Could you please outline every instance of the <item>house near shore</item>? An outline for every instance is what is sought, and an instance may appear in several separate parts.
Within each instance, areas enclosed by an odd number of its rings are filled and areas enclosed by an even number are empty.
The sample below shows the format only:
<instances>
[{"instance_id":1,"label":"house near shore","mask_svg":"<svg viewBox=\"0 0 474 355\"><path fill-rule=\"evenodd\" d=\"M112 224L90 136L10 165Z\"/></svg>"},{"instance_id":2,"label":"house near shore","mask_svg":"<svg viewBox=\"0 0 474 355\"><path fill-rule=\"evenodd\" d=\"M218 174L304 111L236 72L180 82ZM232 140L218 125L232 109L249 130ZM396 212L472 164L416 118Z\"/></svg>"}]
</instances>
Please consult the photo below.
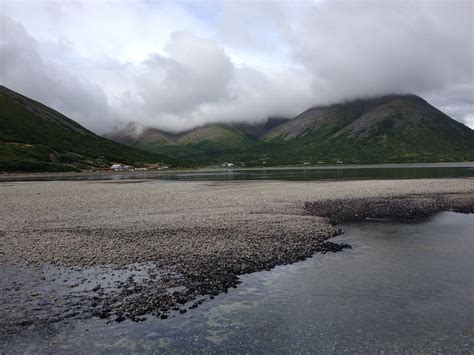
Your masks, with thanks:
<instances>
[{"instance_id":1,"label":"house near shore","mask_svg":"<svg viewBox=\"0 0 474 355\"><path fill-rule=\"evenodd\" d=\"M234 165L234 164L230 162L226 162L222 164L222 167L233 167Z\"/></svg>"},{"instance_id":2,"label":"house near shore","mask_svg":"<svg viewBox=\"0 0 474 355\"><path fill-rule=\"evenodd\" d=\"M126 165L120 164L114 164L111 166L111 170L116 171L132 171L134 170L133 166Z\"/></svg>"},{"instance_id":3,"label":"house near shore","mask_svg":"<svg viewBox=\"0 0 474 355\"><path fill-rule=\"evenodd\" d=\"M122 171L124 170L124 166L121 164L114 164L111 166L111 170L116 171Z\"/></svg>"},{"instance_id":4,"label":"house near shore","mask_svg":"<svg viewBox=\"0 0 474 355\"><path fill-rule=\"evenodd\" d=\"M153 163L145 164L145 167L149 169L150 170L158 170L167 169L169 168L168 165L167 165L162 162L163 163Z\"/></svg>"}]
</instances>

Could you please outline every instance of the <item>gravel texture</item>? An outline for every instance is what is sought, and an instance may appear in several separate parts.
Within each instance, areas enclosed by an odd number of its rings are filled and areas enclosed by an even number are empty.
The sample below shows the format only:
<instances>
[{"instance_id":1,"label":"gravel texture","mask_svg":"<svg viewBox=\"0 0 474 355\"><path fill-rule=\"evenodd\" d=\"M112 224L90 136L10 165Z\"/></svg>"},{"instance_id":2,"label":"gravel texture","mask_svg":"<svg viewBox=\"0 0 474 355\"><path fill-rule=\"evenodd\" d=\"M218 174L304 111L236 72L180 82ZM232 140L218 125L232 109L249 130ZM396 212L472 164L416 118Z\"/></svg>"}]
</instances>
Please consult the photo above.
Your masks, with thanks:
<instances>
[{"instance_id":1,"label":"gravel texture","mask_svg":"<svg viewBox=\"0 0 474 355\"><path fill-rule=\"evenodd\" d=\"M45 323L67 317L85 317L96 316L120 321L126 319L139 320L149 313L166 319L170 311L186 312L204 300L237 285L239 275L301 260L318 252L338 251L349 246L331 243L326 240L341 232L330 220L373 217L399 217L403 219L428 215L442 209L457 209L467 213L473 209L474 180L470 179L415 180L324 182L232 182L220 183L198 182L130 181L112 182L84 181L0 183L0 262L4 271L1 281L0 329L11 331L21 326ZM114 280L114 273L123 273L135 264L127 278ZM17 302L25 292L31 295L21 308ZM65 280L61 289L56 280L61 277ZM42 292L47 284L54 294ZM76 273L65 279L64 275L72 270ZM44 270L48 267L56 268L54 272Z\"/></svg>"},{"instance_id":2,"label":"gravel texture","mask_svg":"<svg viewBox=\"0 0 474 355\"><path fill-rule=\"evenodd\" d=\"M396 197L386 198L368 198L338 199L322 201L308 202L305 203L305 210L308 215L312 215L329 218L333 224L342 221L352 221L368 219L390 219L399 220L403 222L411 222L428 218L439 211L450 211L462 213L474 213L474 193L452 193L450 194L428 194L420 195L414 194Z\"/></svg>"}]
</instances>

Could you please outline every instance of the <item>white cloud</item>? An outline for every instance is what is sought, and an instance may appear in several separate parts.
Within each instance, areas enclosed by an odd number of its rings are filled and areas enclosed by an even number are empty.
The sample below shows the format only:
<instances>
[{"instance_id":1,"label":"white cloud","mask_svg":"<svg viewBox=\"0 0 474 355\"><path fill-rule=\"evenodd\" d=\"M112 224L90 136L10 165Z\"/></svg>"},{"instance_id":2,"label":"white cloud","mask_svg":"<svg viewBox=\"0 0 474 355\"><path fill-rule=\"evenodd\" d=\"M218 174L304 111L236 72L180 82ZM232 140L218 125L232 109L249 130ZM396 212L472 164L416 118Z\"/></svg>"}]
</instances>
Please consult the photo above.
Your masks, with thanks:
<instances>
[{"instance_id":1,"label":"white cloud","mask_svg":"<svg viewBox=\"0 0 474 355\"><path fill-rule=\"evenodd\" d=\"M120 113L122 121L138 121L142 124L178 131L209 122L238 121L256 122L271 116L290 116L306 108L312 101L310 83L301 72L287 70L270 76L252 67L234 64L223 48L214 41L208 40L183 32L172 34L166 50L166 55L154 54L140 65L138 71L133 74L135 91L127 91L123 100L127 107Z\"/></svg>"},{"instance_id":2,"label":"white cloud","mask_svg":"<svg viewBox=\"0 0 474 355\"><path fill-rule=\"evenodd\" d=\"M66 113L86 126L91 129L99 130L106 125L111 126L107 99L101 87L66 70L52 61L44 60L39 53L38 43L28 34L22 25L8 17L0 15L1 30L0 43L0 83L29 97L48 104L53 108Z\"/></svg>"},{"instance_id":3,"label":"white cloud","mask_svg":"<svg viewBox=\"0 0 474 355\"><path fill-rule=\"evenodd\" d=\"M32 2L10 1L3 2L1 72L0 82L62 111L98 133L107 130L116 122L133 122L173 130L181 130L209 122L230 121L255 122L269 116L293 116L312 105L330 103L351 98L401 92L417 93L458 120L470 124L473 113L473 3L469 1L366 1L268 2L200 2L92 1L72 1Z\"/></svg>"},{"instance_id":4,"label":"white cloud","mask_svg":"<svg viewBox=\"0 0 474 355\"><path fill-rule=\"evenodd\" d=\"M467 114L464 118L463 116L462 122L466 125L472 129L474 129L474 114Z\"/></svg>"},{"instance_id":5,"label":"white cloud","mask_svg":"<svg viewBox=\"0 0 474 355\"><path fill-rule=\"evenodd\" d=\"M378 95L388 93L412 92L422 94L433 91L440 91L448 87L473 78L473 36L472 29L473 21L472 2L461 2L389 1L385 2L369 1L339 1L323 2L305 11L296 26L286 34L286 39L295 45L295 59L302 63L313 78L313 86L318 95L318 100L324 103L338 101L345 98Z\"/></svg>"},{"instance_id":6,"label":"white cloud","mask_svg":"<svg viewBox=\"0 0 474 355\"><path fill-rule=\"evenodd\" d=\"M173 33L167 47L168 57L155 54L144 62L146 69L137 79L139 93L148 107L156 112L166 114L171 113L179 115L185 115L190 113L201 105L217 103L229 96L229 86L234 74L234 68L232 62L223 49L218 47L216 43L197 37L185 32Z\"/></svg>"}]
</instances>

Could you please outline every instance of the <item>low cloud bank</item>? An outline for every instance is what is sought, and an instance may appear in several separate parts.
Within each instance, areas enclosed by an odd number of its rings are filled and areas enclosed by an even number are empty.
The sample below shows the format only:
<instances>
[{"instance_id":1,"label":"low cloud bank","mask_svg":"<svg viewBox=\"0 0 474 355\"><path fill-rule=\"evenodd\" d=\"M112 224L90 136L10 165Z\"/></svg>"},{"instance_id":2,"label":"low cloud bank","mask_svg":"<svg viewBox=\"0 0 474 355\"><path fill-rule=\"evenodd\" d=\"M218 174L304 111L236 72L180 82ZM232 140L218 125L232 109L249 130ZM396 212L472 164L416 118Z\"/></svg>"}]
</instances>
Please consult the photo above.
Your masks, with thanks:
<instances>
[{"instance_id":1,"label":"low cloud bank","mask_svg":"<svg viewBox=\"0 0 474 355\"><path fill-rule=\"evenodd\" d=\"M433 104L456 119L474 127L473 100L473 3L468 1L425 2L321 1L314 3L222 3L198 6L145 3L132 1L119 3L115 6L80 1L72 3L35 3L36 17L29 16L26 3L7 3L0 17L0 83L55 108L96 132L103 133L120 124L134 123L174 131L181 131L212 122L258 122L271 116L292 117L311 106L391 93L414 93L424 97ZM110 11L107 22L101 28L98 21Z\"/></svg>"}]
</instances>

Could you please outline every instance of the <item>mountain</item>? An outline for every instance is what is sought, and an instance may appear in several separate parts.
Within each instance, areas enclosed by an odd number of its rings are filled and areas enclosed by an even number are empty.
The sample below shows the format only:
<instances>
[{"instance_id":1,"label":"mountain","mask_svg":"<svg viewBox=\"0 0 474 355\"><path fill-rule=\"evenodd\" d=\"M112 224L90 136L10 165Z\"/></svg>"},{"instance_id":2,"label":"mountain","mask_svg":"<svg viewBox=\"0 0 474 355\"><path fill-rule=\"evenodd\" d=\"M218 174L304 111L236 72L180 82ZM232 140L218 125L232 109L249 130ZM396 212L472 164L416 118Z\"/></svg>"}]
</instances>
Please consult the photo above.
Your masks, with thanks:
<instances>
[{"instance_id":1,"label":"mountain","mask_svg":"<svg viewBox=\"0 0 474 355\"><path fill-rule=\"evenodd\" d=\"M242 124L214 124L201 127L174 136L161 132L156 136L168 138L154 141L151 135L139 136L130 144L145 149L186 159L197 164L218 164L226 161L243 162L248 166L265 164L270 165L313 163L321 162L334 163L340 161L347 163L416 162L474 161L474 131L440 111L421 98L415 95L387 95L375 98L353 100L333 105L313 107L292 119L269 119L266 123L254 125Z\"/></svg>"},{"instance_id":2,"label":"mountain","mask_svg":"<svg viewBox=\"0 0 474 355\"><path fill-rule=\"evenodd\" d=\"M474 131L443 113L418 96L412 95L389 95L378 98L359 100L328 106L311 108L290 121L270 132L264 139L272 148L274 159L288 160L295 154L304 159L309 160L357 162L398 162L461 161L474 160ZM292 152L290 156L286 152L289 148Z\"/></svg>"},{"instance_id":3,"label":"mountain","mask_svg":"<svg viewBox=\"0 0 474 355\"><path fill-rule=\"evenodd\" d=\"M141 128L132 122L126 126L116 129L104 135L105 139L106 138L125 145L145 147L149 145L156 147L160 147L165 145L188 144L196 144L205 142L210 143L217 143L227 145L240 144L247 140L259 140L274 128L290 120L286 118L270 118L262 123L251 124L247 123L217 124L209 124L179 133L174 133L152 128Z\"/></svg>"},{"instance_id":4,"label":"mountain","mask_svg":"<svg viewBox=\"0 0 474 355\"><path fill-rule=\"evenodd\" d=\"M245 134L250 138L255 140L259 140L275 128L289 121L289 118L277 118L271 117L262 123L248 124L250 123L236 123L231 125L231 126Z\"/></svg>"},{"instance_id":5,"label":"mountain","mask_svg":"<svg viewBox=\"0 0 474 355\"><path fill-rule=\"evenodd\" d=\"M103 137L121 144L132 146L138 145L155 144L158 146L169 144L173 144L176 137L176 135L172 133L165 132L157 129L151 128L145 128L143 129L132 123L122 128L113 130L113 131L106 134Z\"/></svg>"},{"instance_id":6,"label":"mountain","mask_svg":"<svg viewBox=\"0 0 474 355\"><path fill-rule=\"evenodd\" d=\"M139 129L136 125L132 124L109 133L103 136L117 142L152 152L159 152L197 165L217 163L232 160L238 155L258 143L258 140L274 128L289 120L282 118L270 118L265 123L249 124L240 123L230 124L209 124L176 134L152 128Z\"/></svg>"},{"instance_id":7,"label":"mountain","mask_svg":"<svg viewBox=\"0 0 474 355\"><path fill-rule=\"evenodd\" d=\"M0 171L72 171L108 167L113 162L138 165L148 162L160 162L175 163L174 159L129 147L98 136L60 113L38 102L21 95L5 87L0 86Z\"/></svg>"}]
</instances>

